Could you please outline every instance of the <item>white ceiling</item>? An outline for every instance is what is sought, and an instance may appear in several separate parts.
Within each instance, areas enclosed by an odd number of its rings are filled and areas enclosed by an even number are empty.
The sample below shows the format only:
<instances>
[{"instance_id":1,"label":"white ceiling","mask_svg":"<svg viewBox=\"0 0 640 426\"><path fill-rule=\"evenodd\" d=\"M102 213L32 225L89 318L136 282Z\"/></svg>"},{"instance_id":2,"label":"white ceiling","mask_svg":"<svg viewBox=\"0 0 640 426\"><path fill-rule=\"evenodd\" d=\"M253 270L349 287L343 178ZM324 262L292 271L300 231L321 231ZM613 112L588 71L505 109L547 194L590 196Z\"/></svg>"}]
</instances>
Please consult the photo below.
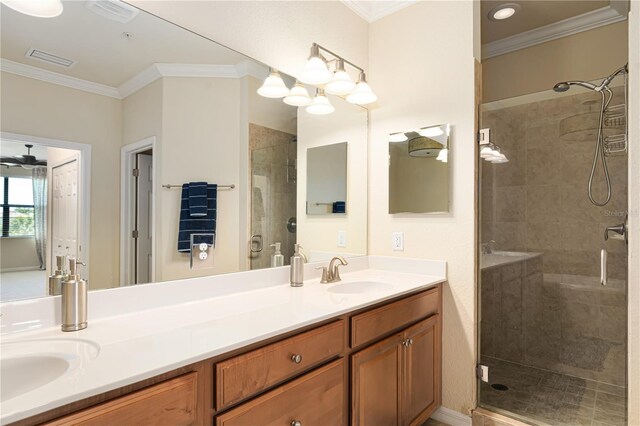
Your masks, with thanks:
<instances>
[{"instance_id":1,"label":"white ceiling","mask_svg":"<svg viewBox=\"0 0 640 426\"><path fill-rule=\"evenodd\" d=\"M59 17L45 19L31 17L17 12L3 5L0 18L0 46L2 58L81 79L113 87L117 87L155 63L234 65L247 60L247 57L218 44L147 13L140 13L129 23L116 22L100 16L87 9L84 1L64 1L64 11ZM73 60L78 62L68 69L23 56L29 48L34 48ZM130 41L123 36L124 31L134 35Z\"/></svg>"},{"instance_id":2,"label":"white ceiling","mask_svg":"<svg viewBox=\"0 0 640 426\"><path fill-rule=\"evenodd\" d=\"M403 9L416 3L419 0L341 0L341 2L351 9L363 19L370 23Z\"/></svg>"}]
</instances>

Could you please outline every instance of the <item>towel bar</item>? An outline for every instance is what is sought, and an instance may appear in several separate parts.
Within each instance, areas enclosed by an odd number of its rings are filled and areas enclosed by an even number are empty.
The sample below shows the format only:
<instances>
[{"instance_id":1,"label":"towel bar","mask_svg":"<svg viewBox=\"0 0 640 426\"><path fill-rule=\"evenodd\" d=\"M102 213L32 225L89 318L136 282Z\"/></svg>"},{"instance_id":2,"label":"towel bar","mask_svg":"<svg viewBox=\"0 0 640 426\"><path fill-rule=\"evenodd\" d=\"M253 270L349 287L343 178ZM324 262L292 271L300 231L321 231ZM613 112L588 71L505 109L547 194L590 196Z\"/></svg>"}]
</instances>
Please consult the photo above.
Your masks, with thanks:
<instances>
[{"instance_id":1,"label":"towel bar","mask_svg":"<svg viewBox=\"0 0 640 426\"><path fill-rule=\"evenodd\" d=\"M182 186L183 185L165 184L161 186L168 189L177 188L181 188ZM217 185L217 188L233 189L235 188L235 184L232 184L228 185Z\"/></svg>"}]
</instances>

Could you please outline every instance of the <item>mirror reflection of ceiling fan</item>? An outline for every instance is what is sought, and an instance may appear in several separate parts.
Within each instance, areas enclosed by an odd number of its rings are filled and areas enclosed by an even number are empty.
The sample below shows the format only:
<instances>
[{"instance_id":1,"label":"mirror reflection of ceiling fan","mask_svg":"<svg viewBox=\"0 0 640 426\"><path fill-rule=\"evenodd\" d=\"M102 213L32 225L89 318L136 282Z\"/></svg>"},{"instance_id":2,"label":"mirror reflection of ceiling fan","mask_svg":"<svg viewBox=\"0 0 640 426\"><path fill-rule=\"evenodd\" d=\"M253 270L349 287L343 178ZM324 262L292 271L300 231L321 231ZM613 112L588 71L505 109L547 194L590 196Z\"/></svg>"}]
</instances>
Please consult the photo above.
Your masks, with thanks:
<instances>
[{"instance_id":1,"label":"mirror reflection of ceiling fan","mask_svg":"<svg viewBox=\"0 0 640 426\"><path fill-rule=\"evenodd\" d=\"M4 166L11 167L21 167L25 169L32 169L38 167L47 167L47 160L38 160L35 156L30 154L31 149L34 146L30 144L24 144L28 152L20 156L8 157L0 157L0 164Z\"/></svg>"}]
</instances>

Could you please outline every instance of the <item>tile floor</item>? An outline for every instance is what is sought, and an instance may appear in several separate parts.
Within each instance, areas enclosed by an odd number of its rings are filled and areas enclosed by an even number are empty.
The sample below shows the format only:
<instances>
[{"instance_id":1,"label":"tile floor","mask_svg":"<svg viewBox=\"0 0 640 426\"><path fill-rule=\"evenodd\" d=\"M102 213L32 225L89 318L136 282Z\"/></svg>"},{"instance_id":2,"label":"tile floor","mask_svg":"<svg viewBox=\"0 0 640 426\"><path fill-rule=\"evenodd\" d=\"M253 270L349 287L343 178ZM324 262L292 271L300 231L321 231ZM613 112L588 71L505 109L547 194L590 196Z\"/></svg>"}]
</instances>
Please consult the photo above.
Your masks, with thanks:
<instances>
[{"instance_id":1,"label":"tile floor","mask_svg":"<svg viewBox=\"0 0 640 426\"><path fill-rule=\"evenodd\" d=\"M495 359L486 359L482 361L489 365L490 384L482 382L480 389L480 405L486 408L504 410L514 414L521 420L536 424L601 426L599 425L626 426L626 388L579 378ZM490 385L497 383L505 385L509 388L506 392L493 389Z\"/></svg>"}]
</instances>

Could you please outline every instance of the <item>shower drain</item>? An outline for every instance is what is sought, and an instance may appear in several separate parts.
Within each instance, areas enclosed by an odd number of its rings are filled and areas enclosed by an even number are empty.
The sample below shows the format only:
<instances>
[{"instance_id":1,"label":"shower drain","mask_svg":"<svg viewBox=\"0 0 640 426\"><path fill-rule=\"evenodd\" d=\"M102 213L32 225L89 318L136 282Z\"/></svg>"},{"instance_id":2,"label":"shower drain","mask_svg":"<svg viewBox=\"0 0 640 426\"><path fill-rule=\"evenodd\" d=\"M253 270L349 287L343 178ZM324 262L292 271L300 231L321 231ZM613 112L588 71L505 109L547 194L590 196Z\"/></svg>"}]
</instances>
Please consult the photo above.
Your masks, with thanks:
<instances>
[{"instance_id":1,"label":"shower drain","mask_svg":"<svg viewBox=\"0 0 640 426\"><path fill-rule=\"evenodd\" d=\"M507 386L503 384L495 383L491 385L492 388L499 391L507 391L509 390L508 386Z\"/></svg>"}]
</instances>

